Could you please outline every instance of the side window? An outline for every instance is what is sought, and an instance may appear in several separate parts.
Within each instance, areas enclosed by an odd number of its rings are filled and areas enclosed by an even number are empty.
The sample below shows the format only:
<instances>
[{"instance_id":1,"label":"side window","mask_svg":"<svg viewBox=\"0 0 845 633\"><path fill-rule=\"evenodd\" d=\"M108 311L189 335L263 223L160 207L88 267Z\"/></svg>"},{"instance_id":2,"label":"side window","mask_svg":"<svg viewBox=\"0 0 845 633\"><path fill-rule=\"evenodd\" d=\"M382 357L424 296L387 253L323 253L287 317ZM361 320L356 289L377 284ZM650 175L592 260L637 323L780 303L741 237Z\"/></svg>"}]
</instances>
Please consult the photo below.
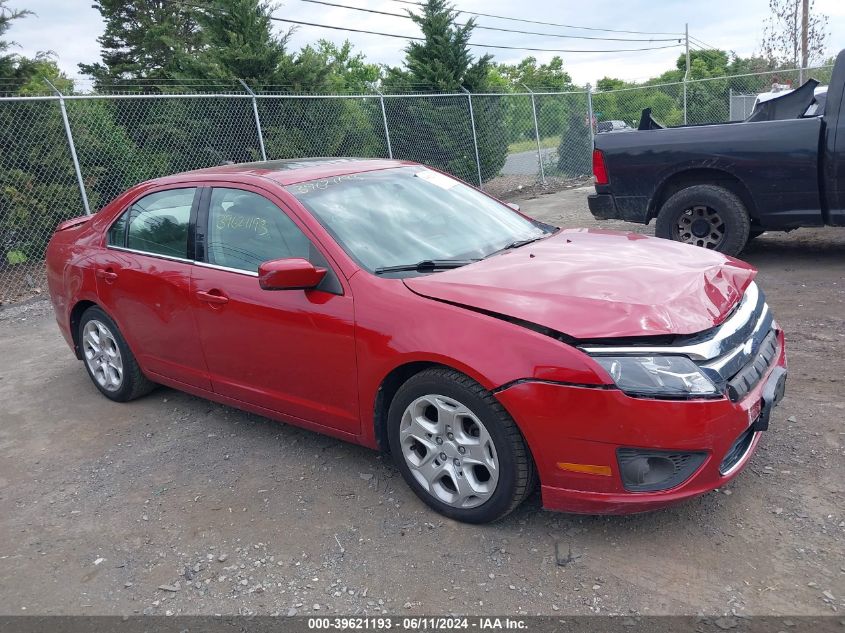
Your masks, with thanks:
<instances>
[{"instance_id":1,"label":"side window","mask_svg":"<svg viewBox=\"0 0 845 633\"><path fill-rule=\"evenodd\" d=\"M125 247L126 229L126 223L127 225L129 210L121 214L117 220L116 219L109 229L107 235L107 245Z\"/></svg>"},{"instance_id":2,"label":"side window","mask_svg":"<svg viewBox=\"0 0 845 633\"><path fill-rule=\"evenodd\" d=\"M212 192L209 209L207 249L208 263L256 273L261 262L285 258L305 258L320 266L326 265L323 258L293 221L277 206L262 196L248 191L216 187Z\"/></svg>"},{"instance_id":3,"label":"side window","mask_svg":"<svg viewBox=\"0 0 845 633\"><path fill-rule=\"evenodd\" d=\"M166 255L183 258L187 258L187 249L190 213L196 188L183 188L158 192L146 196L135 203L128 210L127 248L154 254Z\"/></svg>"}]
</instances>

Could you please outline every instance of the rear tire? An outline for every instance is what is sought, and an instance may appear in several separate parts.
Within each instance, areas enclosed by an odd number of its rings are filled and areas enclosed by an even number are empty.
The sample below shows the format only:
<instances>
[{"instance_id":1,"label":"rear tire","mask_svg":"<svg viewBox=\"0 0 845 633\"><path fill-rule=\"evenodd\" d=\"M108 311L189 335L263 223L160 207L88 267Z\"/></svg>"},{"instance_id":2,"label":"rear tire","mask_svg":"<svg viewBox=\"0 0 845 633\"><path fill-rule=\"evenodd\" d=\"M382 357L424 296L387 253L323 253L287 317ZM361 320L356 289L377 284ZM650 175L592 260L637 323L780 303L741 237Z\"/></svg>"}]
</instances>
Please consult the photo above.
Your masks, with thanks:
<instances>
[{"instance_id":1,"label":"rear tire","mask_svg":"<svg viewBox=\"0 0 845 633\"><path fill-rule=\"evenodd\" d=\"M118 327L107 313L97 306L92 306L83 313L79 323L78 340L83 361L90 378L99 391L109 399L119 402L126 402L147 394L157 386L144 375Z\"/></svg>"},{"instance_id":2,"label":"rear tire","mask_svg":"<svg viewBox=\"0 0 845 633\"><path fill-rule=\"evenodd\" d=\"M388 411L388 440L395 463L410 487L431 508L452 519L475 524L491 522L504 517L518 507L533 490L536 479L533 459L521 433L512 418L492 394L466 375L447 368L432 368L415 375L399 388Z\"/></svg>"},{"instance_id":3,"label":"rear tire","mask_svg":"<svg viewBox=\"0 0 845 633\"><path fill-rule=\"evenodd\" d=\"M655 236L715 250L734 257L740 253L749 239L750 231L750 218L742 201L732 192L720 186L706 184L690 186L675 193L662 206L657 216Z\"/></svg>"}]
</instances>

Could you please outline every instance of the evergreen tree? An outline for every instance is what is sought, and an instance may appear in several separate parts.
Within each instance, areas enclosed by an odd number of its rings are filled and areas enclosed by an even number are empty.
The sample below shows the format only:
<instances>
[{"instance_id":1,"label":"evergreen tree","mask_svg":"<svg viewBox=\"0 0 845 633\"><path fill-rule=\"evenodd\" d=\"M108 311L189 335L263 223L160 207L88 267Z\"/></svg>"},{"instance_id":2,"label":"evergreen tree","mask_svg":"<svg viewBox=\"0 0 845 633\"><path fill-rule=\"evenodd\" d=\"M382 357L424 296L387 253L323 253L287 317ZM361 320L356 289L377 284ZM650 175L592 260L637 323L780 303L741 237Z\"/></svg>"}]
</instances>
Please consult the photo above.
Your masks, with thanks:
<instances>
[{"instance_id":1,"label":"evergreen tree","mask_svg":"<svg viewBox=\"0 0 845 633\"><path fill-rule=\"evenodd\" d=\"M202 48L194 58L187 63L183 73L187 78L242 79L252 84L278 84L287 83L292 79L291 75L299 76L297 60L287 53L286 46L289 32L279 36L273 32L272 13L276 6L265 0L209 0L202 9L197 9L197 19L203 38ZM314 68L314 75L319 75L317 64L311 64Z\"/></svg>"},{"instance_id":2,"label":"evergreen tree","mask_svg":"<svg viewBox=\"0 0 845 633\"><path fill-rule=\"evenodd\" d=\"M14 21L32 14L30 10L19 10L9 7L7 0L0 0L0 77L5 78L16 77L17 63L18 56L9 52L15 45L15 42L3 39Z\"/></svg>"},{"instance_id":3,"label":"evergreen tree","mask_svg":"<svg viewBox=\"0 0 845 633\"><path fill-rule=\"evenodd\" d=\"M381 77L381 69L379 65L367 62L363 53L354 52L352 44L346 39L340 46L326 39L320 39L314 49L322 64L329 69L328 83L330 92L345 92L366 93L371 91L372 85L377 83Z\"/></svg>"},{"instance_id":4,"label":"evergreen tree","mask_svg":"<svg viewBox=\"0 0 845 633\"><path fill-rule=\"evenodd\" d=\"M409 76L416 82L437 91L450 92L457 91L462 87L472 92L485 90L493 56L485 55L474 61L467 45L476 22L472 17L462 26L457 24L457 11L445 0L427 0L422 6L422 14L409 13L410 18L420 27L425 41L412 41L406 49L405 65Z\"/></svg>"},{"instance_id":5,"label":"evergreen tree","mask_svg":"<svg viewBox=\"0 0 845 633\"><path fill-rule=\"evenodd\" d=\"M473 18L461 25L457 23L458 12L445 0L425 0L419 14L409 12L409 16L421 29L425 40L411 42L407 47L404 68L389 68L384 83L385 91L407 91L458 92L463 88L475 94L488 89L492 56L486 55L474 60L468 45L475 23ZM467 100L461 96L411 99L391 99L388 106L393 124L391 131L395 154L438 167L473 183L478 181ZM497 175L504 163L507 151L506 138L503 127L504 118L499 97L480 96L473 98L473 103L482 179L487 180Z\"/></svg>"},{"instance_id":6,"label":"evergreen tree","mask_svg":"<svg viewBox=\"0 0 845 633\"><path fill-rule=\"evenodd\" d=\"M0 106L0 228L0 271L9 266L33 266L30 270L36 275L40 269L39 263L55 223L80 214L82 207L57 105L50 101L10 101ZM39 53L32 59L10 52L15 44L5 37L15 21L30 15L31 11L11 9L5 0L0 0L0 77L11 80L9 85L3 87L2 92L23 95L45 92L43 77L48 77L63 90L70 89L71 83L62 75L49 53Z\"/></svg>"},{"instance_id":7,"label":"evergreen tree","mask_svg":"<svg viewBox=\"0 0 845 633\"><path fill-rule=\"evenodd\" d=\"M201 49L202 37L195 8L168 0L94 0L94 8L98 10L106 24L105 32L98 39L101 49L101 62L79 65L81 73L94 77L98 85L110 85L128 80L147 79L172 79L182 71L187 60Z\"/></svg>"}]
</instances>

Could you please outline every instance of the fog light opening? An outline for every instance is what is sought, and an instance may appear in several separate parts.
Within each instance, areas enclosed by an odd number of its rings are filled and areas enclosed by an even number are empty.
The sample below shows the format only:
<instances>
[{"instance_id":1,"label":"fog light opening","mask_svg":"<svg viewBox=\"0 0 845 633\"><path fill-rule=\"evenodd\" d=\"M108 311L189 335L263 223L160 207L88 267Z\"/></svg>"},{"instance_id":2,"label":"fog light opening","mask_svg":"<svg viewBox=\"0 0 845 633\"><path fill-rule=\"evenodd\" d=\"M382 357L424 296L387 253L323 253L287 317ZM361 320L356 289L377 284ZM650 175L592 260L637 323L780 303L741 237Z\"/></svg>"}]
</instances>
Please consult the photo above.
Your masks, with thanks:
<instances>
[{"instance_id":1,"label":"fog light opening","mask_svg":"<svg viewBox=\"0 0 845 633\"><path fill-rule=\"evenodd\" d=\"M679 485L687 480L696 471L706 458L706 454L699 452L682 453L671 451L661 451L624 448L616 450L620 473L624 487L629 491L642 492L665 490Z\"/></svg>"},{"instance_id":2,"label":"fog light opening","mask_svg":"<svg viewBox=\"0 0 845 633\"><path fill-rule=\"evenodd\" d=\"M638 485L651 485L659 483L674 475L675 471L675 465L670 459L663 457L647 457L639 456L627 463L623 468L624 475L629 481Z\"/></svg>"}]
</instances>

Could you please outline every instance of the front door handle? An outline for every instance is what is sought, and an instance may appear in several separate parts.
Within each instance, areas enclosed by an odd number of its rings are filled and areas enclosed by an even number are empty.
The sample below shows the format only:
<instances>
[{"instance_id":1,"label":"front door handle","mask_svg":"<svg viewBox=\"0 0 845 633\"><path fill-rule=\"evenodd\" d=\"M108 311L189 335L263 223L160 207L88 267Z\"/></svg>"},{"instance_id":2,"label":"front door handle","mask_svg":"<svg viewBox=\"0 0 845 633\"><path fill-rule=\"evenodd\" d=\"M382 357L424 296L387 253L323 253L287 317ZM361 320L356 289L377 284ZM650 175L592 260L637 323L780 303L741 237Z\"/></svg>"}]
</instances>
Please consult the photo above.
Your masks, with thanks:
<instances>
[{"instance_id":1,"label":"front door handle","mask_svg":"<svg viewBox=\"0 0 845 633\"><path fill-rule=\"evenodd\" d=\"M208 291L197 291L196 295L200 300L211 304L222 305L228 303L228 297L223 294L218 290L214 289Z\"/></svg>"},{"instance_id":2,"label":"front door handle","mask_svg":"<svg viewBox=\"0 0 845 633\"><path fill-rule=\"evenodd\" d=\"M102 279L108 283L112 283L117 280L118 276L116 272L109 268L110 269L97 269L95 273L97 278Z\"/></svg>"}]
</instances>

